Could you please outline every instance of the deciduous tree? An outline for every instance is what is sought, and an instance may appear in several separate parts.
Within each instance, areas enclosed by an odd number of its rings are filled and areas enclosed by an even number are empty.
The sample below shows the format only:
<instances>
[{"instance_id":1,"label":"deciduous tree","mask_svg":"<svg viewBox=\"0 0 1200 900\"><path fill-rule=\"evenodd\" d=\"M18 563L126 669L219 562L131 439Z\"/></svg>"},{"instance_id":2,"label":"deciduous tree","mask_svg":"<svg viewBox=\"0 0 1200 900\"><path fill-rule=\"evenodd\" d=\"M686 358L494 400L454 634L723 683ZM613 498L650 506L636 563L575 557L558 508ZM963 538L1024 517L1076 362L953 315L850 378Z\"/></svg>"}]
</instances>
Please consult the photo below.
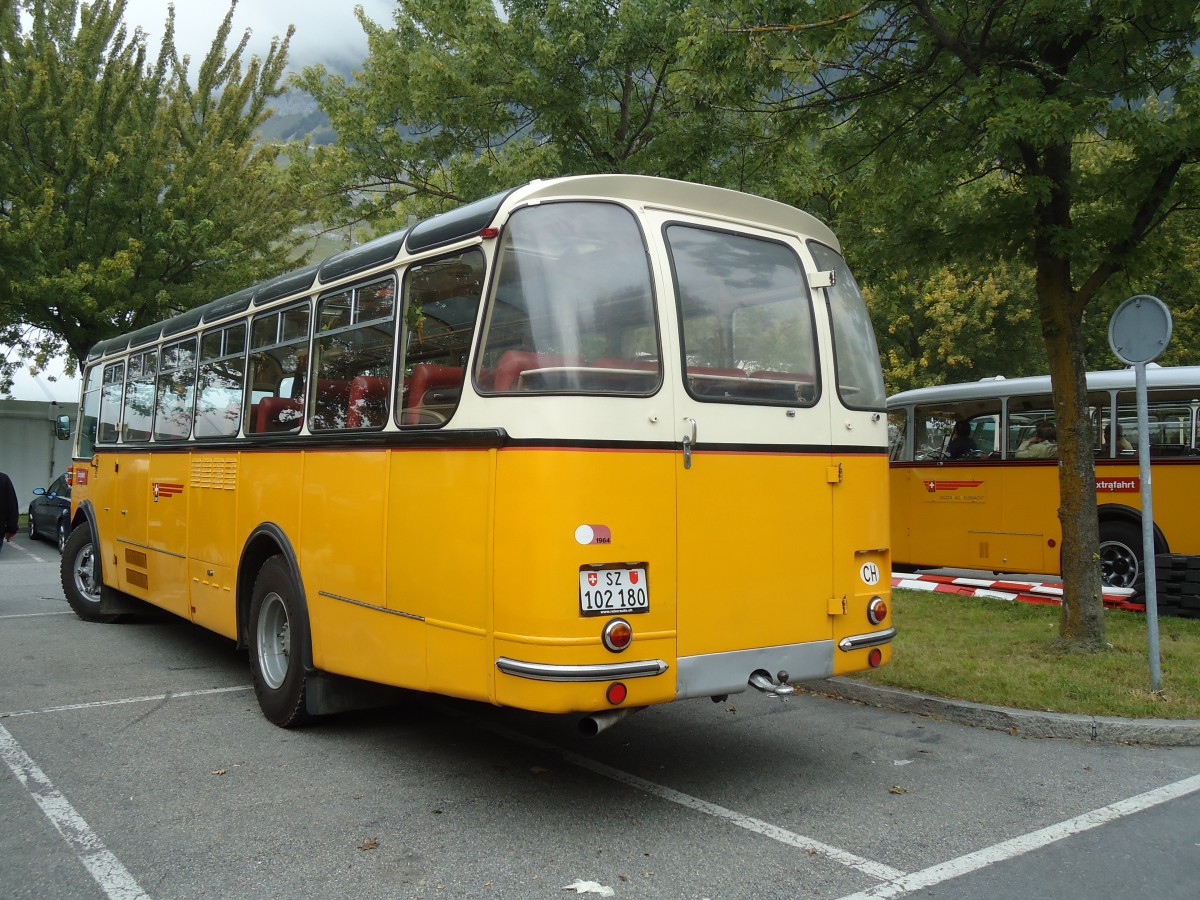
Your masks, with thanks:
<instances>
[{"instance_id":1,"label":"deciduous tree","mask_svg":"<svg viewBox=\"0 0 1200 900\"><path fill-rule=\"evenodd\" d=\"M699 100L679 87L684 17L690 0L451 0L402 0L390 25L374 23L358 12L369 39L370 55L351 83L318 67L306 69L297 84L317 98L339 135L335 146L307 149L295 157L291 171L302 194L313 199L329 223L370 218L379 230L539 177L595 173L651 174L750 189L805 150L803 144L769 137L761 120ZM806 167L796 165L789 178L805 178Z\"/></svg>"},{"instance_id":2,"label":"deciduous tree","mask_svg":"<svg viewBox=\"0 0 1200 900\"><path fill-rule=\"evenodd\" d=\"M278 94L290 37L274 42L264 58L242 59L249 34L227 50L235 0L191 82L188 58L176 54L172 11L157 57L149 58L144 33L124 26L125 0L1 0L0 19L0 342L42 359L65 348L78 361L96 341L214 298L285 267L288 237L297 216L295 202L279 189L276 147L256 145L255 132L269 114L267 103ZM12 361L0 373L0 383L11 373Z\"/></svg>"},{"instance_id":3,"label":"deciduous tree","mask_svg":"<svg viewBox=\"0 0 1200 900\"><path fill-rule=\"evenodd\" d=\"M756 104L790 116L821 109L837 123L829 146L849 170L866 161L874 183L856 182L874 202L871 252L897 258L915 253L930 259L1010 259L1033 271L1038 321L1054 386L1059 439L1064 583L1060 639L1072 646L1103 647L1104 625L1098 565L1092 446L1084 386L1086 312L1118 274L1132 267L1174 214L1197 197L1200 121L1196 107L1200 76L1196 55L1200 24L1191 0L1022 0L874 2L815 0L761 4L717 0L714 8L722 47L741 39L743 64L755 66L767 89Z\"/></svg>"}]
</instances>

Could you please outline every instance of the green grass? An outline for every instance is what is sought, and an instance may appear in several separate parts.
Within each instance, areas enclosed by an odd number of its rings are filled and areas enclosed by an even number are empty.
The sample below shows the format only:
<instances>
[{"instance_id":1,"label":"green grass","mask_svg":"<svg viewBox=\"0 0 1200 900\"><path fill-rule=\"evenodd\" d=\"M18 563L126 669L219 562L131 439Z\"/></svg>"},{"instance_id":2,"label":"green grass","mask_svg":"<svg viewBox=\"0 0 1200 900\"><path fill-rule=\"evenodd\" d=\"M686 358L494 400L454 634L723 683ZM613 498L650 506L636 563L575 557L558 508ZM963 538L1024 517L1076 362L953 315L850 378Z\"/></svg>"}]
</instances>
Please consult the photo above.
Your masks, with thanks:
<instances>
[{"instance_id":1,"label":"green grass","mask_svg":"<svg viewBox=\"0 0 1200 900\"><path fill-rule=\"evenodd\" d=\"M1025 709L1106 716L1200 719L1200 620L1159 617L1163 690L1152 694L1145 614L1115 610L1106 611L1108 651L1071 652L1058 649L1059 607L929 592L897 590L893 592L893 620L898 631L891 664L860 675L863 680L938 696Z\"/></svg>"}]
</instances>

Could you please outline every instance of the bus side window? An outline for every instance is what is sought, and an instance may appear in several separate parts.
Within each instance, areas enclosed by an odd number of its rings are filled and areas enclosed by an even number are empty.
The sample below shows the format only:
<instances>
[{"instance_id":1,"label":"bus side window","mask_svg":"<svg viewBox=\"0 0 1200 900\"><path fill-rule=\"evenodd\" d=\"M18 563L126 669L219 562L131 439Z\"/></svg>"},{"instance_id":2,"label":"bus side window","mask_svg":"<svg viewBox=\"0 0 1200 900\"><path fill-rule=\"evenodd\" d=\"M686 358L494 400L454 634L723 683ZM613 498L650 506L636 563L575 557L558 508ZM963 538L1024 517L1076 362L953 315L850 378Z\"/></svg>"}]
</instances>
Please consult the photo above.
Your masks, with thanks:
<instances>
[{"instance_id":1,"label":"bus side window","mask_svg":"<svg viewBox=\"0 0 1200 900\"><path fill-rule=\"evenodd\" d=\"M103 378L103 385L101 389L96 439L97 443L115 443L119 435L124 376L124 364L120 362L104 367Z\"/></svg>"},{"instance_id":2,"label":"bus side window","mask_svg":"<svg viewBox=\"0 0 1200 900\"><path fill-rule=\"evenodd\" d=\"M470 350L484 282L485 261L480 250L472 249L450 256L421 262L411 267L404 277L404 378L401 389L399 424L403 426L438 426L452 417L460 401L466 374L465 363Z\"/></svg>"},{"instance_id":3,"label":"bus side window","mask_svg":"<svg viewBox=\"0 0 1200 900\"><path fill-rule=\"evenodd\" d=\"M315 388L311 428L315 431L354 428L382 428L388 419L394 336L395 278L389 275L384 279L341 290L318 300L318 333L316 343Z\"/></svg>"},{"instance_id":4,"label":"bus side window","mask_svg":"<svg viewBox=\"0 0 1200 900\"><path fill-rule=\"evenodd\" d=\"M244 383L245 338L246 326L241 323L221 329L216 329L205 334L202 339L195 431L196 438L227 437L236 435L240 428Z\"/></svg>"},{"instance_id":5,"label":"bus side window","mask_svg":"<svg viewBox=\"0 0 1200 900\"><path fill-rule=\"evenodd\" d=\"M154 440L186 440L191 435L196 374L196 338L190 338L163 348L156 397L154 424Z\"/></svg>"},{"instance_id":6,"label":"bus side window","mask_svg":"<svg viewBox=\"0 0 1200 900\"><path fill-rule=\"evenodd\" d=\"M907 414L906 410L901 409L888 412L889 457L892 462L903 460L907 441Z\"/></svg>"},{"instance_id":7,"label":"bus side window","mask_svg":"<svg viewBox=\"0 0 1200 900\"><path fill-rule=\"evenodd\" d=\"M157 350L149 350L130 357L128 367L128 377L125 390L123 421L123 439L125 443L146 441L150 440L155 401L155 384L157 369Z\"/></svg>"},{"instance_id":8,"label":"bus side window","mask_svg":"<svg viewBox=\"0 0 1200 900\"><path fill-rule=\"evenodd\" d=\"M247 415L247 432L251 434L298 432L304 418L310 311L309 305L307 301L281 311L256 317L251 324L251 351L249 367L252 379L249 411Z\"/></svg>"}]
</instances>

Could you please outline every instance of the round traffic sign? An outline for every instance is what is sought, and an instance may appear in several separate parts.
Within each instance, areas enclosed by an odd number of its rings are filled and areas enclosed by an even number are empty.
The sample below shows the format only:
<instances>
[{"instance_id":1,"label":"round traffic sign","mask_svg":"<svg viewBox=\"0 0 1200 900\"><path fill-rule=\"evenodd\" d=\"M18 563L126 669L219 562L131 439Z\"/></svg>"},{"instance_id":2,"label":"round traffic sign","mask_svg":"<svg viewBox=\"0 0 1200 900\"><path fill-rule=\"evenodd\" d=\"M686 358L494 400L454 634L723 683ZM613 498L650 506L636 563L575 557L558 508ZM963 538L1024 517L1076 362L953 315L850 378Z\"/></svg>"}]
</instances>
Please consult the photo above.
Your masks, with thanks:
<instances>
[{"instance_id":1,"label":"round traffic sign","mask_svg":"<svg viewBox=\"0 0 1200 900\"><path fill-rule=\"evenodd\" d=\"M1109 344L1117 358L1128 365L1136 365L1154 361L1163 351L1169 342L1172 332L1172 316L1164 302L1151 295L1136 295L1123 302L1112 315L1109 327Z\"/></svg>"}]
</instances>

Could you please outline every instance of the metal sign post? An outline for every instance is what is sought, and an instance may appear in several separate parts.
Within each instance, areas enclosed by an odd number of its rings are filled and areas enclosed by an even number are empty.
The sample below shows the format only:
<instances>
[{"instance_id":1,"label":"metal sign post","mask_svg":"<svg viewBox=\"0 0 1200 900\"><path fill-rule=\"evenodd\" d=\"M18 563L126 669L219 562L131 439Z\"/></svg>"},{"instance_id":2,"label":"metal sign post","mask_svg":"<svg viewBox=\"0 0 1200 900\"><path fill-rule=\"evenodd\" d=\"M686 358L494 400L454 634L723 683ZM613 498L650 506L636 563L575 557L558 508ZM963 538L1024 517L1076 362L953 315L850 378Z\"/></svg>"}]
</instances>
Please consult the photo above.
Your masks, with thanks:
<instances>
[{"instance_id":1,"label":"metal sign post","mask_svg":"<svg viewBox=\"0 0 1200 900\"><path fill-rule=\"evenodd\" d=\"M1172 332L1172 318L1169 310L1161 300L1151 295L1137 295L1123 302L1113 314L1109 328L1109 344L1118 359L1135 368L1138 433L1138 453L1141 485L1143 557L1150 664L1151 691L1161 690L1161 670L1157 604L1156 566L1154 557L1152 487L1149 454L1149 427L1146 364L1158 358L1169 342Z\"/></svg>"}]
</instances>

